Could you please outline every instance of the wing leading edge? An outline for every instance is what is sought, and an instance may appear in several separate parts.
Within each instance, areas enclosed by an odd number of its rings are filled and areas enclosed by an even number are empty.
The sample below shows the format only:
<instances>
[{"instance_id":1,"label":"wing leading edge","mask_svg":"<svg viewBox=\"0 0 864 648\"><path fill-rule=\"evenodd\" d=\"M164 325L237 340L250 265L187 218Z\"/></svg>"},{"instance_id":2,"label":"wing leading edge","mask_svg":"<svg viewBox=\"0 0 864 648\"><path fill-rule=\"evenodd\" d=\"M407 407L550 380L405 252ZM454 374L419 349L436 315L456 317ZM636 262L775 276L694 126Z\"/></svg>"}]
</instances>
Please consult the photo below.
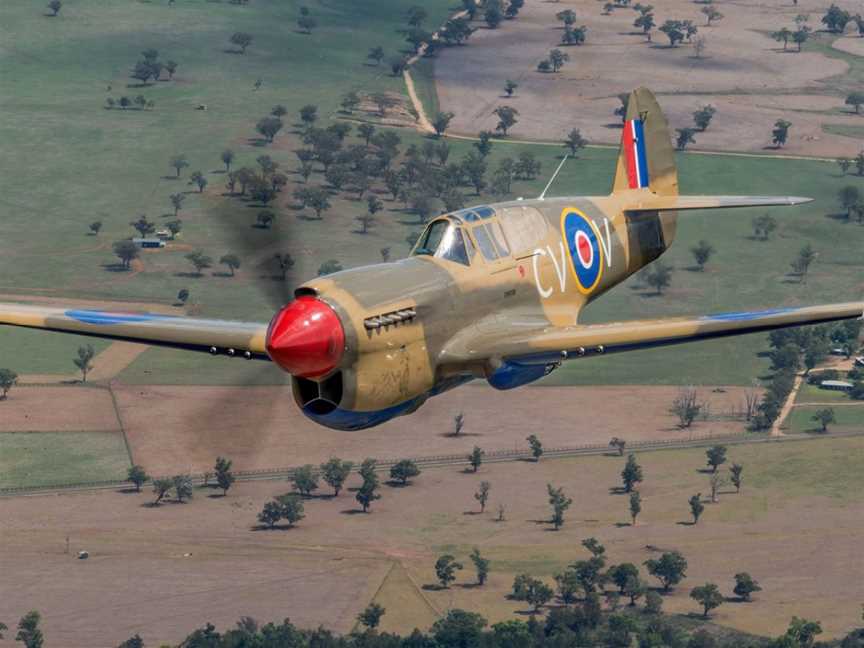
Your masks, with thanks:
<instances>
[{"instance_id":1,"label":"wing leading edge","mask_svg":"<svg viewBox=\"0 0 864 648\"><path fill-rule=\"evenodd\" d=\"M232 349L238 354L248 353L251 357L269 359L266 353L265 342L268 324L182 317L161 314L73 309L33 306L9 303L0 303L0 325L7 325L63 332L191 350L208 351L214 348L220 351Z\"/></svg>"},{"instance_id":2,"label":"wing leading edge","mask_svg":"<svg viewBox=\"0 0 864 648\"><path fill-rule=\"evenodd\" d=\"M530 364L540 364L559 361L563 358L628 351L721 337L739 335L781 328L861 318L864 313L864 301L836 304L725 313L701 316L620 322L591 325L576 325L565 327L538 327L529 323L491 324L486 327L480 326L465 335L457 336L442 354L442 363L467 363L490 359L506 360Z\"/></svg>"}]
</instances>

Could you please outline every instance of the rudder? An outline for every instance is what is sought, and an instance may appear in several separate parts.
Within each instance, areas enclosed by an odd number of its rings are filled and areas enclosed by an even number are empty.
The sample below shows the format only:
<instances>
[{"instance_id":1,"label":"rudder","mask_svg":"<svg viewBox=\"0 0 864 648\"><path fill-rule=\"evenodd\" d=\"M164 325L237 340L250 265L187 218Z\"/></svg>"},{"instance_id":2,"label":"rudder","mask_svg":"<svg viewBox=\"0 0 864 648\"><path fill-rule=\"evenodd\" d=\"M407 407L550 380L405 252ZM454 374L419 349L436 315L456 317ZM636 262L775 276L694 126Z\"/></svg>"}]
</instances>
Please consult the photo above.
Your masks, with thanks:
<instances>
[{"instance_id":1,"label":"rudder","mask_svg":"<svg viewBox=\"0 0 864 648\"><path fill-rule=\"evenodd\" d=\"M647 189L658 195L667 196L678 195L678 183L674 149L670 137L668 124L664 115L652 92L643 86L631 92L628 99L621 144L612 191L613 194L626 191Z\"/></svg>"}]
</instances>

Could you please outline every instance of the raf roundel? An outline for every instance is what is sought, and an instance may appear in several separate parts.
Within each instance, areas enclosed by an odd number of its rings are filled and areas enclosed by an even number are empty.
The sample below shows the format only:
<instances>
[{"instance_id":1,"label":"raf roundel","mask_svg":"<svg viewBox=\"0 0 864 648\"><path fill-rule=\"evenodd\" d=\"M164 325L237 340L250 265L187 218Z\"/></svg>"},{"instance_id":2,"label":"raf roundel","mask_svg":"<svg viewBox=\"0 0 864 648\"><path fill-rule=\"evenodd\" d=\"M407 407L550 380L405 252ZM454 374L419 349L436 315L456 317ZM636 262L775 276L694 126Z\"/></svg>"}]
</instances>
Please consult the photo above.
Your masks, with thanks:
<instances>
[{"instance_id":1,"label":"raf roundel","mask_svg":"<svg viewBox=\"0 0 864 648\"><path fill-rule=\"evenodd\" d=\"M562 214L562 235L570 257L570 266L580 292L587 295L598 285L602 276L602 257L603 253L599 234L594 223L583 214L574 208L566 208Z\"/></svg>"}]
</instances>

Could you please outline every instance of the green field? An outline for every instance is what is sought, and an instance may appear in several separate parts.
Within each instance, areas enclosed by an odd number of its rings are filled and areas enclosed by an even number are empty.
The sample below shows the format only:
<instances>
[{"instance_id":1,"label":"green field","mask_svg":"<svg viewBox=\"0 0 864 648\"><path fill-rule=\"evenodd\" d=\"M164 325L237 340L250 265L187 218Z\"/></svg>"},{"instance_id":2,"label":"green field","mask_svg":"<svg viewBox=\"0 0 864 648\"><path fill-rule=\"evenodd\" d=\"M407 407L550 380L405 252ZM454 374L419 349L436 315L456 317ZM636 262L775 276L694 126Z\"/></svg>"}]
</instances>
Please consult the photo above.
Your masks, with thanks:
<instances>
[{"instance_id":1,"label":"green field","mask_svg":"<svg viewBox=\"0 0 864 648\"><path fill-rule=\"evenodd\" d=\"M0 204L0 292L172 303L179 288L187 287L201 314L267 320L274 306L262 293L258 261L277 251L291 251L300 277L314 276L320 263L333 257L347 267L378 261L383 246L396 258L407 253L406 235L417 230L416 217L388 198L375 228L366 237L356 233L355 217L366 206L352 196L340 195L322 221L308 220L291 206L290 193L301 180L293 173L300 139L291 125L300 105L317 103L323 123L335 117L340 97L349 90L403 92L402 81L365 62L368 48L380 44L391 55L404 46L400 32L410 0L375 0L358 12L350 0L308 3L319 24L312 35L298 34L294 26L301 2L261 0L244 7L224 2L132 3L85 0L65 8L57 19L43 17L41 8L15 3L0 7L0 34L11 46L0 56L0 74L7 90L0 98L0 127L5 153L0 163L5 189ZM700 313L857 299L861 296L860 252L864 228L826 217L837 210L837 189L859 179L839 176L835 165L823 162L680 154L682 191L689 193L789 194L814 196L814 204L774 211L781 225L769 242L751 241L750 221L760 210L696 212L680 217L678 240L665 259L676 266L672 288L663 298L648 297L631 280L586 310L586 321ZM596 383L745 384L767 371L767 362L755 355L766 347L762 335L571 363L549 376L547 383L586 384ZM252 165L262 152L271 155L289 175L289 185L276 205L277 223L272 232L249 228L257 210L224 194L220 152L228 146L238 155L234 166ZM114 262L110 243L133 233L128 223L142 213L158 223L171 212L167 196L176 191L188 192L181 214L185 229L175 248L143 255L143 273L117 273L103 267ZM249 370L233 364L215 376L209 358L157 350L145 352L122 376L132 382L245 382ZM78 342L51 342L46 352L35 353L33 332L2 331L3 362L20 373L66 371ZM605 193L610 188L615 151L591 148L567 164L549 195ZM236 278L213 276L190 278L183 254L198 247L217 259L226 252L253 247L260 258L247 259ZM128 89L128 70L148 46L180 64L174 80ZM531 149L543 162L538 180L514 184L514 195L537 196L562 153L557 147L496 143L489 167L501 158ZM278 102L287 106L286 127L272 146L260 147L253 125ZM790 282L785 274L798 249L809 241L820 254L806 285ZM104 110L105 97L142 93L157 104L149 111ZM703 238L718 250L704 273L692 272L689 248ZM436 104L429 61L414 72L418 90L427 107ZM255 39L245 55L225 53L231 32L247 30ZM169 157L184 152L191 164L180 180L172 179ZM429 25L442 21L451 3L437 0L423 4L430 13ZM193 170L203 170L211 185L200 195L186 181ZM451 140L452 160L470 150L470 142ZM87 236L87 225L98 218L105 223L99 237ZM422 142L420 135L402 129L403 145ZM465 189L468 204L492 200ZM280 381L275 372L265 372L256 382ZM317 172L309 183L324 182Z\"/></svg>"},{"instance_id":2,"label":"green field","mask_svg":"<svg viewBox=\"0 0 864 648\"><path fill-rule=\"evenodd\" d=\"M821 430L821 425L811 419L817 411L828 408L834 409L836 423L829 425L829 430L850 430L855 429L860 430L864 425L864 404L840 405L836 407L829 405L798 407L794 408L786 424L792 433L811 432L817 432Z\"/></svg>"},{"instance_id":3,"label":"green field","mask_svg":"<svg viewBox=\"0 0 864 648\"><path fill-rule=\"evenodd\" d=\"M30 487L60 484L72 484L96 481L125 479L127 469L131 465L121 433L113 432L10 432L0 434L0 488L11 487Z\"/></svg>"}]
</instances>

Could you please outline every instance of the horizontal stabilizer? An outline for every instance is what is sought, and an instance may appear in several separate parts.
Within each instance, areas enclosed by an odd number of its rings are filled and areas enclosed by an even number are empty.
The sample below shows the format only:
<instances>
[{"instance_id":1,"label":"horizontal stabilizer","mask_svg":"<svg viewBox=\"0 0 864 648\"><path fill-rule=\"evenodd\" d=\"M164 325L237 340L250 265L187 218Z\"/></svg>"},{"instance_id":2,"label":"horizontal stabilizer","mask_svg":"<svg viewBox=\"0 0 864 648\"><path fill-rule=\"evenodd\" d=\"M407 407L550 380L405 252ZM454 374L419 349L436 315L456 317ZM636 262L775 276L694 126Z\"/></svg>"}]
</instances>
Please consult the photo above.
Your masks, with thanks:
<instances>
[{"instance_id":1,"label":"horizontal stabilizer","mask_svg":"<svg viewBox=\"0 0 864 648\"><path fill-rule=\"evenodd\" d=\"M624 210L628 212L685 210L776 206L792 206L812 202L813 198L791 196L660 196L649 194L642 198L638 198L632 203L628 203Z\"/></svg>"}]
</instances>

